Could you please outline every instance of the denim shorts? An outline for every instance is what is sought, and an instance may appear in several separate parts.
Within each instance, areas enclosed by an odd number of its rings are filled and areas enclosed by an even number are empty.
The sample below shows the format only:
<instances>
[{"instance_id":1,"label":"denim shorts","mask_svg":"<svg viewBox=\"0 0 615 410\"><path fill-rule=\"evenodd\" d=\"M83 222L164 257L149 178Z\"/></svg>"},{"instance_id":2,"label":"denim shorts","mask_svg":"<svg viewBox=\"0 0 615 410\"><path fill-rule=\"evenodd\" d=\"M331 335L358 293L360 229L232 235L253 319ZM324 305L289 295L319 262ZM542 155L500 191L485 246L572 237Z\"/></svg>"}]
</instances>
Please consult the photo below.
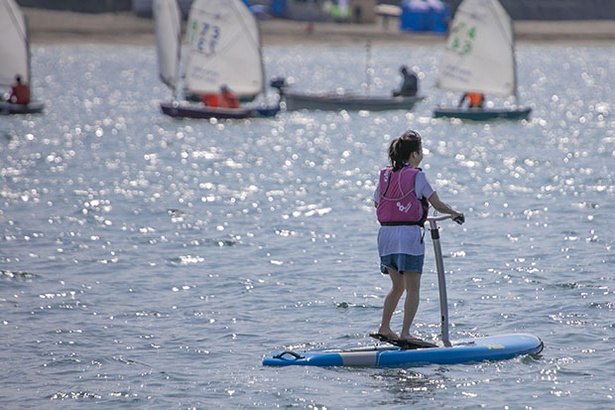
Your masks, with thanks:
<instances>
[{"instance_id":1,"label":"denim shorts","mask_svg":"<svg viewBox=\"0 0 615 410\"><path fill-rule=\"evenodd\" d=\"M420 273L422 273L424 259L424 255L393 254L389 255L381 256L381 272L387 274L386 268L388 267L395 270L403 274L404 271L410 271Z\"/></svg>"}]
</instances>

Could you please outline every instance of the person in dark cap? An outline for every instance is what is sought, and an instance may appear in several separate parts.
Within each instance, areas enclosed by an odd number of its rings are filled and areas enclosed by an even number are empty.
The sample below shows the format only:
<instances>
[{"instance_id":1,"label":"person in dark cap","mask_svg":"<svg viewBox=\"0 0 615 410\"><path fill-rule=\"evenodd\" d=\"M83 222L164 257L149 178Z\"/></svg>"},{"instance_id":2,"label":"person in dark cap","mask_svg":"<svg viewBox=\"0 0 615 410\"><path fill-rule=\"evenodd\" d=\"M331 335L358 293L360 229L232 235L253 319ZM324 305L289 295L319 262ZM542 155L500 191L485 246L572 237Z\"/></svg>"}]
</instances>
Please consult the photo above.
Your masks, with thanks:
<instances>
[{"instance_id":1,"label":"person in dark cap","mask_svg":"<svg viewBox=\"0 0 615 410\"><path fill-rule=\"evenodd\" d=\"M418 89L418 79L415 73L411 71L404 65L400 67L400 72L403 78L402 83L400 89L393 92L393 96L401 96L403 97L416 96Z\"/></svg>"},{"instance_id":2,"label":"person in dark cap","mask_svg":"<svg viewBox=\"0 0 615 410\"><path fill-rule=\"evenodd\" d=\"M221 107L226 108L239 108L239 101L236 95L230 90L228 86L222 84L220 92Z\"/></svg>"}]
</instances>

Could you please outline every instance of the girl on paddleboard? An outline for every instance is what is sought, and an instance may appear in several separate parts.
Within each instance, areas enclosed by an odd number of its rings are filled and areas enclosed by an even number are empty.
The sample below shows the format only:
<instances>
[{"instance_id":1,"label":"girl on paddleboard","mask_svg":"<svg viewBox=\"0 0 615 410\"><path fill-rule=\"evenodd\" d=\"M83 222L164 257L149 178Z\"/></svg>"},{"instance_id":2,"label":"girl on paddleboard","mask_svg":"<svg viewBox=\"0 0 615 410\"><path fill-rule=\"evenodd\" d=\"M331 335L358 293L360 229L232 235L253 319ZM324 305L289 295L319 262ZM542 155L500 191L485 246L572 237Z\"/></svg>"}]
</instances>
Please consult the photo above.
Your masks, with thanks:
<instances>
[{"instance_id":1,"label":"girl on paddleboard","mask_svg":"<svg viewBox=\"0 0 615 410\"><path fill-rule=\"evenodd\" d=\"M420 283L425 251L422 226L427 216L429 204L439 212L451 215L456 222L463 223L464 215L442 202L427 180L425 175L419 166L423 158L421 137L417 131L408 130L401 137L392 141L389 147L388 154L391 165L380 170L380 177L374 196L378 219L381 225L378 234L378 245L382 273L388 274L392 282L392 286L384 301L382 320L377 334L371 335L382 340L394 340L415 341L419 339L411 335L410 329L419 305ZM403 324L399 337L390 327L390 321L400 299L406 291Z\"/></svg>"}]
</instances>

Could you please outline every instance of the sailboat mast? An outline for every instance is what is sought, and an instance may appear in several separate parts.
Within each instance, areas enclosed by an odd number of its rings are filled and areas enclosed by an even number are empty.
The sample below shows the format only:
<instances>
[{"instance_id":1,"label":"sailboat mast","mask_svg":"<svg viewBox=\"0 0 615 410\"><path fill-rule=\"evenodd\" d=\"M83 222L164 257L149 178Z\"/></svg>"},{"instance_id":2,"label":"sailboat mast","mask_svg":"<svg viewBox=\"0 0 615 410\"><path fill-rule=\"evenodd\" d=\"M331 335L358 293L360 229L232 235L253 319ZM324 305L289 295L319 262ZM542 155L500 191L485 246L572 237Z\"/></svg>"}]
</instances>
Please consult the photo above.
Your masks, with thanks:
<instances>
[{"instance_id":1,"label":"sailboat mast","mask_svg":"<svg viewBox=\"0 0 615 410\"><path fill-rule=\"evenodd\" d=\"M516 33L514 27L513 21L514 20L510 19L510 29L512 34L511 37L511 46L513 66L514 95L515 103L519 105L518 90L517 74L516 51Z\"/></svg>"},{"instance_id":2,"label":"sailboat mast","mask_svg":"<svg viewBox=\"0 0 615 410\"><path fill-rule=\"evenodd\" d=\"M176 34L176 42L177 46L176 48L175 71L175 83L173 89L173 100L177 101L179 85L178 84L180 76L181 51L182 46L181 43L181 23L182 19L180 13L180 17L178 21L179 26L177 27Z\"/></svg>"},{"instance_id":3,"label":"sailboat mast","mask_svg":"<svg viewBox=\"0 0 615 410\"><path fill-rule=\"evenodd\" d=\"M265 89L265 82L266 84L265 75L265 71L264 60L262 54L262 34L260 24L257 23L258 47L258 52L259 52L262 77L262 81L261 92L264 96L266 90Z\"/></svg>"},{"instance_id":4,"label":"sailboat mast","mask_svg":"<svg viewBox=\"0 0 615 410\"><path fill-rule=\"evenodd\" d=\"M367 91L368 95L371 94L371 70L372 72L371 63L371 42L369 39L366 43L366 79Z\"/></svg>"},{"instance_id":5,"label":"sailboat mast","mask_svg":"<svg viewBox=\"0 0 615 410\"><path fill-rule=\"evenodd\" d=\"M25 40L27 64L27 79L26 81L30 91L30 99L34 101L34 97L33 90L34 88L31 82L32 75L31 70L31 56L30 45L29 28L29 24L28 17L24 15L25 36Z\"/></svg>"}]
</instances>

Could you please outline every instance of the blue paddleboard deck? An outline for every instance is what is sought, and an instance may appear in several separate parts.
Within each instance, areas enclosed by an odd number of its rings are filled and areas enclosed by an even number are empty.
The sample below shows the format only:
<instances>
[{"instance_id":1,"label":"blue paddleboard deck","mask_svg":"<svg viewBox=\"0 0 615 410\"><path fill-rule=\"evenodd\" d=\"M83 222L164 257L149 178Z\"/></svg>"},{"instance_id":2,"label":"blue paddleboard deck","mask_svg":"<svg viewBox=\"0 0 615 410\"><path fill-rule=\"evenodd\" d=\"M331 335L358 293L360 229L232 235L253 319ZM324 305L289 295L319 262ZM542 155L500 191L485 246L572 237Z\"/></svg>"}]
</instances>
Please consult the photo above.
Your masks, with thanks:
<instances>
[{"instance_id":1,"label":"blue paddleboard deck","mask_svg":"<svg viewBox=\"0 0 615 410\"><path fill-rule=\"evenodd\" d=\"M521 355L541 353L544 344L538 337L527 334L509 334L503 335L477 338L453 342L451 347L434 347L410 349L404 349L397 346L387 345L378 345L344 349L326 349L301 352L285 351L265 356L262 365L275 366L303 365L308 366L350 366L373 367L408 367L435 364L455 364L487 361L506 360Z\"/></svg>"}]
</instances>

